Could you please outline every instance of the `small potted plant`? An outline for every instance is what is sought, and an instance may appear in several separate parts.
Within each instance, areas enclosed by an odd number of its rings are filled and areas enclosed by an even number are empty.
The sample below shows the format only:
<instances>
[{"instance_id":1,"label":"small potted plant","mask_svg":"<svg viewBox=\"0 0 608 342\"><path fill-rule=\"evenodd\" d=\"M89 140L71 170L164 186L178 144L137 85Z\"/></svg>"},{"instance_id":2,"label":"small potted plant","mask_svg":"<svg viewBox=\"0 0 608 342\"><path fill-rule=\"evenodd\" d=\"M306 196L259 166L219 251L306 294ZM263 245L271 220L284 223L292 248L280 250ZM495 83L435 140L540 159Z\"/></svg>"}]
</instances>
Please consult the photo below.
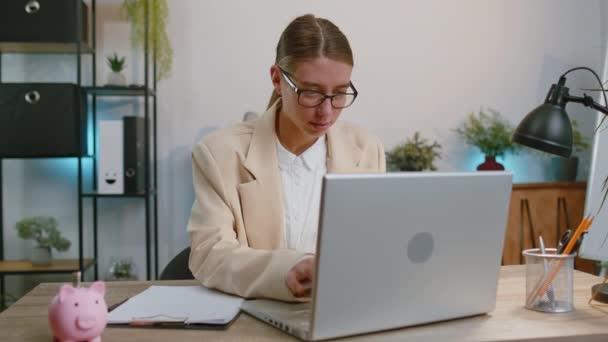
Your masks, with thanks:
<instances>
[{"instance_id":1,"label":"small potted plant","mask_svg":"<svg viewBox=\"0 0 608 342\"><path fill-rule=\"evenodd\" d=\"M485 161L477 167L477 170L504 170L504 166L496 161L496 157L502 156L507 152L513 152L517 149L511 139L514 129L512 125L506 120L501 115L498 111L491 109L487 109L488 113L481 108L478 114L470 113L465 123L459 128L455 130L465 141L468 144L478 147L485 156Z\"/></svg>"},{"instance_id":2,"label":"small potted plant","mask_svg":"<svg viewBox=\"0 0 608 342\"><path fill-rule=\"evenodd\" d=\"M441 158L440 153L441 145L435 141L431 143L426 139L422 138L419 132L415 132L412 138L407 138L405 142L394 147L391 151L386 153L387 165L387 169L390 171L418 171L429 170L433 171L438 170L434 164L435 158Z\"/></svg>"},{"instance_id":3,"label":"small potted plant","mask_svg":"<svg viewBox=\"0 0 608 342\"><path fill-rule=\"evenodd\" d=\"M115 52L112 56L107 56L107 61L109 68L110 66L111 71L108 75L108 77L106 85L115 86L126 86L127 84L126 78L122 72L125 67L125 57L120 58Z\"/></svg>"},{"instance_id":4,"label":"small potted plant","mask_svg":"<svg viewBox=\"0 0 608 342\"><path fill-rule=\"evenodd\" d=\"M134 263L130 257L126 258L117 258L113 257L110 263L110 267L106 276L106 280L111 281L121 281L136 280L138 279L137 274L136 267Z\"/></svg>"},{"instance_id":5,"label":"small potted plant","mask_svg":"<svg viewBox=\"0 0 608 342\"><path fill-rule=\"evenodd\" d=\"M577 176L578 162L578 156L574 154L567 158L556 156L551 156L551 168L555 181L575 181ZM575 120L571 120L573 139L572 143L573 151L576 154L588 151L590 147L589 140L583 135L579 129L578 122Z\"/></svg>"},{"instance_id":6,"label":"small potted plant","mask_svg":"<svg viewBox=\"0 0 608 342\"><path fill-rule=\"evenodd\" d=\"M52 256L51 249L53 248L59 251L67 251L71 245L70 241L63 237L57 228L57 222L55 218L51 217L44 217L41 216L37 217L26 218L20 221L15 225L18 232L18 236L23 239L31 239L35 241L36 245L32 250L30 259L33 265L38 266L47 266L51 264L52 260Z\"/></svg>"}]
</instances>

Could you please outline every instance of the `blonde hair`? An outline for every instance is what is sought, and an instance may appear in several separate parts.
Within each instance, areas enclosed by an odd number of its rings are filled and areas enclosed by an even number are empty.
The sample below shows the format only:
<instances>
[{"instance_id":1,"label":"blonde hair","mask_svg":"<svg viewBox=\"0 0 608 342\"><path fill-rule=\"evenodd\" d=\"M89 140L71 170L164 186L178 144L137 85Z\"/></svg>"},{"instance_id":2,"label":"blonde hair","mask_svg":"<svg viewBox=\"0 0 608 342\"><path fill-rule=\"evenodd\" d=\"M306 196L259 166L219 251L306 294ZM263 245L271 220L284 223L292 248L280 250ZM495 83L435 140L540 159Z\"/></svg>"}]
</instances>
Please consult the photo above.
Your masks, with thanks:
<instances>
[{"instance_id":1,"label":"blonde hair","mask_svg":"<svg viewBox=\"0 0 608 342\"><path fill-rule=\"evenodd\" d=\"M276 56L275 63L285 70L291 73L295 72L298 63L304 60L309 59L324 57L354 66L352 50L346 37L339 28L330 21L322 18L318 18L311 14L307 14L296 18L287 26L281 35L276 50ZM268 106L269 108L279 97L279 95L273 90Z\"/></svg>"}]
</instances>

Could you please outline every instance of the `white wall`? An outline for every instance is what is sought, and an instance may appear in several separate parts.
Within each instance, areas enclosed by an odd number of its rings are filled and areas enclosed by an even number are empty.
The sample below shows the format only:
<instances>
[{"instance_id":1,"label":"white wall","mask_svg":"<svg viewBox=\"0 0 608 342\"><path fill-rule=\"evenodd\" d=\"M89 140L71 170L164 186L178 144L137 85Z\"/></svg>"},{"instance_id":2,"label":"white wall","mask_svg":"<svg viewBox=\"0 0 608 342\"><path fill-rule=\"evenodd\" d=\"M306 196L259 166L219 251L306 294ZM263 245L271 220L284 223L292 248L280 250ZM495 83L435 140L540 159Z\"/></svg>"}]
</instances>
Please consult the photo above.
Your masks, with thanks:
<instances>
[{"instance_id":1,"label":"white wall","mask_svg":"<svg viewBox=\"0 0 608 342\"><path fill-rule=\"evenodd\" d=\"M445 157L439 164L442 169L460 169L470 167L469 151L463 149L451 130L461 123L467 113L483 105L497 108L514 123L543 100L551 83L557 80L560 72L573 65L588 65L600 70L604 58L599 37L600 18L598 1L587 1L585 7L574 1L461 1L457 2L433 1L384 1L379 4L367 2L316 1L302 2L266 1L263 11L256 2L232 1L189 2L172 6L172 18L179 18L180 23L170 35L176 38L176 67L172 79L163 85L165 100L161 105L179 104L171 118L183 115L184 128L172 123L176 137L184 131L192 136L200 125L190 125L193 113L202 125L222 126L230 124L248 109L263 110L271 89L267 70L274 57L274 48L281 30L295 15L311 12L330 18L337 23L350 38L355 54L354 81L361 93L355 106L344 112L344 117L359 122L378 134L389 148L416 130L443 143ZM592 80L582 73L573 75L569 83L574 90L579 79Z\"/></svg>"},{"instance_id":2,"label":"white wall","mask_svg":"<svg viewBox=\"0 0 608 342\"><path fill-rule=\"evenodd\" d=\"M472 170L483 158L474 148L466 147L453 131L471 111L485 105L497 109L515 125L528 112L543 101L550 85L569 67L584 65L602 71L606 48L605 21L607 17L606 0L588 0L491 1L485 0L348 1L220 0L212 1L174 0L170 2L169 36L175 52L172 76L159 84L159 170L161 267L188 243L185 228L193 198L189 150L206 131L233 124L248 110L264 111L270 94L269 68L274 59L274 50L282 29L297 15L311 12L330 19L346 33L356 54L353 81L361 92L356 104L343 113L343 118L357 122L375 132L389 148L417 131L443 145L443 157L438 164L440 170ZM5 201L10 200L5 218L8 256L20 257L25 252L12 233L12 225L22 216L48 209L24 193L41 189L51 197L75 193L74 173L69 171L46 178L57 166L51 161L37 163L12 161L5 166ZM141 220L141 202L115 202L104 202L101 254L102 271L111 255L135 255L143 275L143 230ZM106 80L102 57L116 50L129 55L127 26L119 16L116 3L98 2L100 59L98 70L100 81ZM524 153L506 159L507 166L515 172L515 181L546 181L545 161L537 156ZM43 62L37 57L11 56L4 64L4 77L35 79L46 72L38 70L34 77L31 67ZM55 211L75 232L75 198L66 199ZM571 104L568 109L583 125L584 132L590 135L594 123L592 112ZM575 95L581 87L595 86L590 75L580 72L570 76L568 84ZM130 103L103 103L110 115L127 114ZM587 176L588 156L583 155L580 178ZM55 67L53 75L69 75L69 67ZM128 60L134 70L139 66L134 54ZM130 78L136 80L142 73L131 70ZM57 183L62 178L66 184L50 187L43 184ZM32 168L38 171L23 172Z\"/></svg>"},{"instance_id":3,"label":"white wall","mask_svg":"<svg viewBox=\"0 0 608 342\"><path fill-rule=\"evenodd\" d=\"M187 161L186 147L198 138L201 128L227 126L237 121L246 110L264 110L270 94L269 67L274 59L274 49L282 29L295 16L310 12L333 20L348 36L355 54L353 81L361 92L356 104L343 113L343 118L358 122L378 134L389 149L418 129L426 137L438 140L443 146L443 157L438 163L440 170L472 170L483 158L475 148L466 147L452 130L462 123L468 113L483 105L498 109L514 124L543 101L550 86L562 72L573 66L584 65L602 71L606 37L599 28L606 15L606 1L445 1L392 1L370 2L338 1L275 1L253 2L232 0L203 2L192 0L172 3L170 35L175 48L175 65L171 79L161 84L161 121L165 131L161 141L161 155L172 162L163 164L163 174L180 173ZM515 181L530 182L547 180L546 158L524 152L515 157L507 156L507 166L515 172ZM186 223L186 216L177 215L187 207L192 196L191 190L183 192L186 186L172 177L163 192L175 209L174 228L167 239L178 245L187 243L179 227ZM593 126L593 114L580 106L571 105L567 108L582 124L582 130L590 136ZM580 71L571 75L568 82L573 94L579 93L578 88L596 85L592 76ZM579 178L587 177L588 153L582 156ZM175 146L185 147L176 153Z\"/></svg>"}]
</instances>

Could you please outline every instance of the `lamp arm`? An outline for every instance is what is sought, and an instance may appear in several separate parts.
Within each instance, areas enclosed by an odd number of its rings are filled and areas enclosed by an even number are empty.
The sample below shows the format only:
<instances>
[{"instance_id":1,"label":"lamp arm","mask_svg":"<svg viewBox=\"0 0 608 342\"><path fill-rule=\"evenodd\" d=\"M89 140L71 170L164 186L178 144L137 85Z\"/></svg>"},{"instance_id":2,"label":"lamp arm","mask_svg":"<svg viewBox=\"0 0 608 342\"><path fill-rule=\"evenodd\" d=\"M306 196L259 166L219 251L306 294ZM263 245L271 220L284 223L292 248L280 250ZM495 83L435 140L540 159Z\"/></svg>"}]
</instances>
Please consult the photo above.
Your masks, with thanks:
<instances>
[{"instance_id":1,"label":"lamp arm","mask_svg":"<svg viewBox=\"0 0 608 342\"><path fill-rule=\"evenodd\" d=\"M608 108L600 105L593 100L589 95L583 94L583 97L579 97L567 95L566 97L566 101L582 103L584 105L595 109L601 112L605 115L608 115ZM586 67L576 67L567 71L561 75L558 82L559 86L564 86L566 81L566 77L565 76L571 72L578 70L586 70L592 73L599 84L604 100L605 105L608 105L608 98L602 82L600 78L596 72L590 68Z\"/></svg>"},{"instance_id":2,"label":"lamp arm","mask_svg":"<svg viewBox=\"0 0 608 342\"><path fill-rule=\"evenodd\" d=\"M605 115L608 115L608 108L599 104L598 103L594 101L592 97L585 94L584 95L583 97L573 96L568 95L564 98L567 102L571 102L580 103L587 107L589 107L601 112Z\"/></svg>"}]
</instances>

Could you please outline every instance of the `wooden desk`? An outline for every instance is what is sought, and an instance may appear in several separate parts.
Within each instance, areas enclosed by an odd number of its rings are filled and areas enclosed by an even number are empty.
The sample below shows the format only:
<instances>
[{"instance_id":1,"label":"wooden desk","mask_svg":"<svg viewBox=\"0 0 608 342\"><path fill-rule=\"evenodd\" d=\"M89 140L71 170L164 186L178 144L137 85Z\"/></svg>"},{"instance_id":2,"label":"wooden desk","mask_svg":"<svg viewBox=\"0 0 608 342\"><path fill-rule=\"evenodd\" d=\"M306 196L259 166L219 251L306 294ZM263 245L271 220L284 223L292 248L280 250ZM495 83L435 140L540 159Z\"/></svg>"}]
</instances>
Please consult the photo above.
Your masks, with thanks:
<instances>
[{"instance_id":1,"label":"wooden desk","mask_svg":"<svg viewBox=\"0 0 608 342\"><path fill-rule=\"evenodd\" d=\"M575 287L574 294L576 311L564 314L546 314L527 310L523 307L525 279L523 266L503 266L499 283L497 307L491 314L416 327L406 328L354 337L352 341L525 341L541 339L543 341L608 341L608 305L599 304L592 307L587 305L591 285L598 282L598 277L576 271L575 276ZM282 341L295 339L243 313L227 331L199 330L195 331L123 328L106 328L102 341L127 341L132 342L147 341ZM41 284L0 315L0 341L51 341L50 329L48 327L46 310L52 296L57 292L60 284ZM125 282L109 283L106 298L109 306L144 289L152 283L173 284L193 284L193 281L173 281L171 282ZM457 296L457 287L453 287L453 291Z\"/></svg>"}]
</instances>

